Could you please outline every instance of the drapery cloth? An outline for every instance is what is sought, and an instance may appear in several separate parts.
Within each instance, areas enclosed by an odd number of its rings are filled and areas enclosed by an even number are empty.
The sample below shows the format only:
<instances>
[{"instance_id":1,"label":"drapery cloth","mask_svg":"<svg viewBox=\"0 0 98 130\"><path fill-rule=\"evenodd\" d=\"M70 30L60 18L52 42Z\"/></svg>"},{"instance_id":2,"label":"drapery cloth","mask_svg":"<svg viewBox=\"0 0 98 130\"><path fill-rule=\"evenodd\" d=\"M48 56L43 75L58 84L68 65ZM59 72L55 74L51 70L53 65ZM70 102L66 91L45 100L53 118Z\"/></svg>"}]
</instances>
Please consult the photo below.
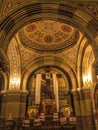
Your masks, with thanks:
<instances>
[{"instance_id":1,"label":"drapery cloth","mask_svg":"<svg viewBox=\"0 0 98 130\"><path fill-rule=\"evenodd\" d=\"M40 98L41 86L41 74L37 74L36 76L36 80L35 93L35 104L40 104Z\"/></svg>"},{"instance_id":2,"label":"drapery cloth","mask_svg":"<svg viewBox=\"0 0 98 130\"><path fill-rule=\"evenodd\" d=\"M59 102L58 89L58 82L56 74L52 74L53 76L53 84L54 92L55 100L57 108L57 112L59 112Z\"/></svg>"}]
</instances>

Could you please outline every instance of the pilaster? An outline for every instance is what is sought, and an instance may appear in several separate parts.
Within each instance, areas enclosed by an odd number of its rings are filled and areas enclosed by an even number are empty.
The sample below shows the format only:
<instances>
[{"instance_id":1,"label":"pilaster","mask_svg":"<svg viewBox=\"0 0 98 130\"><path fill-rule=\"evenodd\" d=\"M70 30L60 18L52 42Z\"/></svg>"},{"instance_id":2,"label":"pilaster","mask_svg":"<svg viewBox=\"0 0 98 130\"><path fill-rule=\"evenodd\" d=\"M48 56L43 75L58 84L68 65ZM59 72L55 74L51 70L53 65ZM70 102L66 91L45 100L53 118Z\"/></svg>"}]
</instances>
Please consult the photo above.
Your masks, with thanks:
<instances>
[{"instance_id":1,"label":"pilaster","mask_svg":"<svg viewBox=\"0 0 98 130\"><path fill-rule=\"evenodd\" d=\"M87 121L85 117L86 117L86 109L85 102L84 95L82 91L77 92L79 93L80 102L80 106L81 114L82 124L83 130L88 130L88 126L85 125L87 125Z\"/></svg>"},{"instance_id":2,"label":"pilaster","mask_svg":"<svg viewBox=\"0 0 98 130\"><path fill-rule=\"evenodd\" d=\"M77 124L77 130L83 130L82 124L81 111L80 101L80 97L78 91L76 90L73 91L72 89L72 92L74 104L75 115L76 115L78 123Z\"/></svg>"},{"instance_id":3,"label":"pilaster","mask_svg":"<svg viewBox=\"0 0 98 130\"><path fill-rule=\"evenodd\" d=\"M6 108L7 102L7 95L4 91L4 93L2 93L2 102L1 106L2 104L1 109L1 114L0 118L3 119L5 119Z\"/></svg>"},{"instance_id":4,"label":"pilaster","mask_svg":"<svg viewBox=\"0 0 98 130\"><path fill-rule=\"evenodd\" d=\"M85 128L84 130L87 130L85 129L90 130L95 130L96 129L95 126L94 118L93 113L92 101L91 96L90 89L88 88L85 89L84 87L82 90L82 92L84 100L84 102L85 112L83 116L84 116L85 123L84 121L83 124L85 125L82 125L86 127Z\"/></svg>"},{"instance_id":5,"label":"pilaster","mask_svg":"<svg viewBox=\"0 0 98 130\"><path fill-rule=\"evenodd\" d=\"M92 103L90 89L88 88L85 89L84 87L83 89L79 89L72 91L74 102L75 113L77 117L78 122L77 129L78 130L96 130L94 121L93 112Z\"/></svg>"},{"instance_id":6,"label":"pilaster","mask_svg":"<svg viewBox=\"0 0 98 130\"><path fill-rule=\"evenodd\" d=\"M3 100L2 104L1 117L3 119L5 119L9 118L10 115L14 120L16 122L16 126L18 127L20 123L23 119L25 115L26 102L27 96L27 91L15 90L10 90L3 93Z\"/></svg>"}]
</instances>

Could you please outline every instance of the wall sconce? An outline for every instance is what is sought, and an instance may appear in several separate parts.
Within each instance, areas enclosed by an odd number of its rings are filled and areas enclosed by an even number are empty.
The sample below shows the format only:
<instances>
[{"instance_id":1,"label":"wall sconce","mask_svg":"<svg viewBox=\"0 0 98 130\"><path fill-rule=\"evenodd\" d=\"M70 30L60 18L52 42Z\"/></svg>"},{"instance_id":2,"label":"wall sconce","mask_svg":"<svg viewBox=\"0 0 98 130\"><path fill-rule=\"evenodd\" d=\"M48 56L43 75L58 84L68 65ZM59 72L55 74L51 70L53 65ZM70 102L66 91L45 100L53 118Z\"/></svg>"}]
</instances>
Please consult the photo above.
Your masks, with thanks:
<instances>
[{"instance_id":1,"label":"wall sconce","mask_svg":"<svg viewBox=\"0 0 98 130\"><path fill-rule=\"evenodd\" d=\"M11 89L19 89L20 85L20 78L15 77L11 79L10 83Z\"/></svg>"},{"instance_id":2,"label":"wall sconce","mask_svg":"<svg viewBox=\"0 0 98 130\"><path fill-rule=\"evenodd\" d=\"M89 74L85 76L83 76L83 79L84 87L90 87L92 84L92 78L91 73L87 73Z\"/></svg>"}]
</instances>

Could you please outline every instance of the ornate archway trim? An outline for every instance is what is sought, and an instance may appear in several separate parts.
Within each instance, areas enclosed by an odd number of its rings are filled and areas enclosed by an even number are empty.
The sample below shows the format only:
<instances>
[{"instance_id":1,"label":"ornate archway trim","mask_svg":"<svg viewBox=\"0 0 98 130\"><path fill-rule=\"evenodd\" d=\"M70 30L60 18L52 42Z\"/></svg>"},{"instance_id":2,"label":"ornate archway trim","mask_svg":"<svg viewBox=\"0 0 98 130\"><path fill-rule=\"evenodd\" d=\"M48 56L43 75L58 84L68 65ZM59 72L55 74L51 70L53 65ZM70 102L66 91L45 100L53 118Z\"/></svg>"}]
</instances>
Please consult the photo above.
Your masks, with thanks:
<instances>
[{"instance_id":1,"label":"ornate archway trim","mask_svg":"<svg viewBox=\"0 0 98 130\"><path fill-rule=\"evenodd\" d=\"M57 67L59 69L68 74L71 80L71 86L72 84L71 88L74 89L72 88L76 89L77 87L77 81L76 76L74 72L70 66L65 63L64 63L62 59L58 57L54 57L48 56L50 57L42 57L36 60L34 61L36 62L33 62L27 66L22 74L22 82L21 87L22 85L22 90L26 91L24 90L26 90L26 86L28 81L28 79L31 74L31 73L35 72L38 68L49 66Z\"/></svg>"},{"instance_id":2,"label":"ornate archway trim","mask_svg":"<svg viewBox=\"0 0 98 130\"><path fill-rule=\"evenodd\" d=\"M96 38L97 33L95 29L96 29L93 25L92 23L94 22L97 26L97 21L93 19L90 15L79 9L71 7L71 6L63 4L59 4L51 3L53 4L43 3L32 3L32 5L27 5L12 12L9 16L2 20L1 25L1 43L3 43L1 47L3 47L6 52L7 50L7 48L10 41L17 31L18 31L23 27L29 23L36 21L38 21L44 19L57 21L65 23L68 23L75 27L79 30L86 36L89 37L87 38L93 42L95 41L92 39ZM86 19L84 19L84 17L86 14Z\"/></svg>"}]
</instances>

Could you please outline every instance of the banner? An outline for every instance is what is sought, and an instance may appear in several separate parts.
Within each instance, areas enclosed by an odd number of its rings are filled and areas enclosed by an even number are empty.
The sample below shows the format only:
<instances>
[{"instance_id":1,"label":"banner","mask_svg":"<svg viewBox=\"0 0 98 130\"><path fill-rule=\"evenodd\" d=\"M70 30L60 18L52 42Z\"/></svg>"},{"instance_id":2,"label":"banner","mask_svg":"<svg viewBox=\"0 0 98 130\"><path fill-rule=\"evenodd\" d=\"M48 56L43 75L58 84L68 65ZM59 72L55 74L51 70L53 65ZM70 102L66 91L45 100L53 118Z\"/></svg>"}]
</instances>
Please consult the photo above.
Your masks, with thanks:
<instances>
[{"instance_id":1,"label":"banner","mask_svg":"<svg viewBox=\"0 0 98 130\"><path fill-rule=\"evenodd\" d=\"M56 74L53 74L53 84L54 92L55 100L57 108L57 112L59 112L59 103L58 90L58 83Z\"/></svg>"},{"instance_id":2,"label":"banner","mask_svg":"<svg viewBox=\"0 0 98 130\"><path fill-rule=\"evenodd\" d=\"M40 97L41 85L41 74L37 74L36 76L36 80L35 93L35 104L40 104Z\"/></svg>"}]
</instances>

